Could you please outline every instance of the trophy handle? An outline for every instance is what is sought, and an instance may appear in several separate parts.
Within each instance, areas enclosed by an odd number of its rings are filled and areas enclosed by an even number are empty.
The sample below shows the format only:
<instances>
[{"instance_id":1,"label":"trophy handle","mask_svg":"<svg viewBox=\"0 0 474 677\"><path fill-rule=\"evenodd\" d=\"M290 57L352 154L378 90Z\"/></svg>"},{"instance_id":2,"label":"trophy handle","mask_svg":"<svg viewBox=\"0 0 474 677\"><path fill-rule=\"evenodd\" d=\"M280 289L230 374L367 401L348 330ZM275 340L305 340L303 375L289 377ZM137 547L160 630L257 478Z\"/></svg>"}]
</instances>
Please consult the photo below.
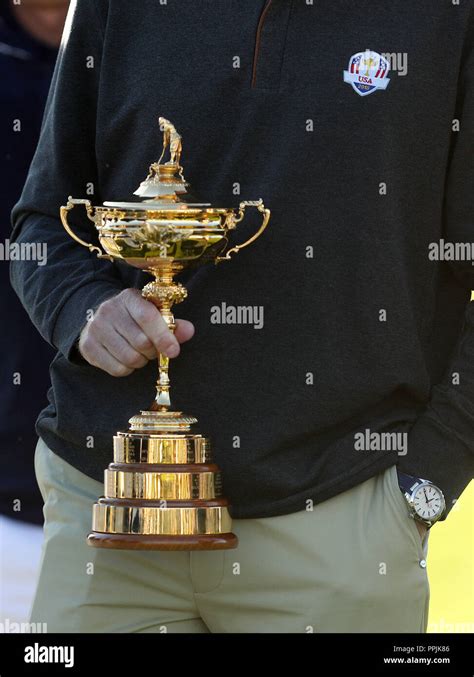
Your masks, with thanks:
<instances>
[{"instance_id":1,"label":"trophy handle","mask_svg":"<svg viewBox=\"0 0 474 677\"><path fill-rule=\"evenodd\" d=\"M68 218L68 212L73 209L75 205L85 205L87 216L95 225L95 220L93 214L94 207L91 204L90 200L84 199L76 199L69 196L68 199L67 206L60 206L60 216L63 226L72 239L89 249L91 253L96 253L98 258L113 261L113 257L103 253L103 252L99 247L86 242L74 233L68 223L67 216Z\"/></svg>"},{"instance_id":2,"label":"trophy handle","mask_svg":"<svg viewBox=\"0 0 474 677\"><path fill-rule=\"evenodd\" d=\"M229 260L232 254L238 252L243 248L249 245L257 239L263 232L267 226L271 214L270 210L265 208L262 198L257 201L244 201L239 204L239 209L238 216L233 223L237 223L243 220L246 206L253 206L263 213L263 220L259 229L244 243L234 246L225 253L225 256L220 256L216 257L215 262L218 263L225 260Z\"/></svg>"}]
</instances>

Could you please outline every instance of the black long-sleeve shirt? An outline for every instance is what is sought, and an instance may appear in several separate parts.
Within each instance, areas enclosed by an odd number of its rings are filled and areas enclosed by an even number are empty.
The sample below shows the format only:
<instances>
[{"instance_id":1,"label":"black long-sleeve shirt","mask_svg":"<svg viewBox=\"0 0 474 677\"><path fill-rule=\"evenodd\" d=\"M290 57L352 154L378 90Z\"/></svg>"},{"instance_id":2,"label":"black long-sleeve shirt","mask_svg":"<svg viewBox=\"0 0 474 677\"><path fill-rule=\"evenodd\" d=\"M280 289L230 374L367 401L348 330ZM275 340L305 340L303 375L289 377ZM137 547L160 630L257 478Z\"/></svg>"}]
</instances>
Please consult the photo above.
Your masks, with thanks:
<instances>
[{"instance_id":1,"label":"black long-sleeve shirt","mask_svg":"<svg viewBox=\"0 0 474 677\"><path fill-rule=\"evenodd\" d=\"M0 513L22 521L38 524L43 524L42 498L36 482L33 462L36 441L35 420L47 401L46 392L49 386L49 364L54 356L54 351L39 335L10 285L8 256L4 256L0 263L0 315L4 320L5 326L0 336L0 403ZM16 20L9 0L0 0L0 155L2 166L0 185L0 229L4 255L10 238L10 212L21 193L38 140L44 107L58 51L34 39Z\"/></svg>"},{"instance_id":2,"label":"black long-sleeve shirt","mask_svg":"<svg viewBox=\"0 0 474 677\"><path fill-rule=\"evenodd\" d=\"M196 334L171 365L174 407L199 418L199 432L211 436L234 517L270 516L301 510L346 490L396 462L401 470L433 481L444 490L449 509L472 477L474 441L474 310L469 301L474 279L473 262L432 260L432 242L474 242L474 4L423 0L379 2L256 0L183 0L161 5L154 0L79 0L69 19L48 102L40 143L22 196L13 213L14 242L47 242L49 262L43 268L27 261L11 263L12 283L41 333L59 351L51 367L50 405L40 415L36 429L54 452L99 481L112 457L112 435L127 428L127 419L152 401L157 367L154 362L120 380L75 359L73 347L91 309L126 287L141 287L149 277L129 267L98 260L68 237L57 216L68 195L91 198L94 203L129 198L161 151L157 115L170 119L182 134L184 174L202 200L230 204L262 197L273 213L266 234L227 264L204 266L186 277L190 296L175 313L196 323ZM213 308L222 304L263 308L264 326L212 322ZM75 210L70 217L81 237L96 242L93 225ZM388 60L376 74L355 55L368 49ZM381 432L407 434L407 446L385 449ZM257 227L255 217L239 227L235 241L244 239ZM359 74L377 85L388 76L388 86L367 92L368 80L346 81ZM379 448L361 448L359 436L380 441Z\"/></svg>"}]
</instances>

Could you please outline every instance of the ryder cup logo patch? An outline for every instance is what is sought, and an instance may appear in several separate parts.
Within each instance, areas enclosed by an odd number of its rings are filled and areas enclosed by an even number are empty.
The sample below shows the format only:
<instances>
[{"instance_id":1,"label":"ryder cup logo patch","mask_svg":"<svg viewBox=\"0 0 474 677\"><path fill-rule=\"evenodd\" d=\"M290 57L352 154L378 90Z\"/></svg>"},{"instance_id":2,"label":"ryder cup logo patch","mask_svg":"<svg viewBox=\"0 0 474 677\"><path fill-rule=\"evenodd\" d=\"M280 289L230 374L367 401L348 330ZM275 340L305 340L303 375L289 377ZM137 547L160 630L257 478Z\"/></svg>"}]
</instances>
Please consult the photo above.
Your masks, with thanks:
<instances>
[{"instance_id":1,"label":"ryder cup logo patch","mask_svg":"<svg viewBox=\"0 0 474 677\"><path fill-rule=\"evenodd\" d=\"M344 70L344 82L349 83L360 96L365 96L373 93L378 89L385 90L391 80L386 77L389 71L389 63L384 57L376 52L367 50L354 54L349 61L348 70Z\"/></svg>"}]
</instances>

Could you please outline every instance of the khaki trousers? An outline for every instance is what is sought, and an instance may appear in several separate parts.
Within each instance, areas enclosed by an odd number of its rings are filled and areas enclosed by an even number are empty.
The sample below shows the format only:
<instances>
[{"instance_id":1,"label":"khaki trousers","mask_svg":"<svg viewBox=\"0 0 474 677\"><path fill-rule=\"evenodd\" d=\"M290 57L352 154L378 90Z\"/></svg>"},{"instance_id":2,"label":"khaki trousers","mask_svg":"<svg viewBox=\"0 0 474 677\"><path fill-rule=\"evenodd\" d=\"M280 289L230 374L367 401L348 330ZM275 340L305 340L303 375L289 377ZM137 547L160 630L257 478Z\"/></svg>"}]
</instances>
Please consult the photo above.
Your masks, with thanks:
<instances>
[{"instance_id":1,"label":"khaki trousers","mask_svg":"<svg viewBox=\"0 0 474 677\"><path fill-rule=\"evenodd\" d=\"M225 551L153 552L95 549L88 546L85 539L91 528L91 505L103 492L103 485L78 471L51 451L40 439L35 452L35 470L44 501L45 521L41 568L30 621L46 623L48 632L162 632L223 633L426 632L430 591L426 566L428 535L422 541L398 486L395 466L309 510L270 518L233 520L233 529L240 539L238 549Z\"/></svg>"}]
</instances>

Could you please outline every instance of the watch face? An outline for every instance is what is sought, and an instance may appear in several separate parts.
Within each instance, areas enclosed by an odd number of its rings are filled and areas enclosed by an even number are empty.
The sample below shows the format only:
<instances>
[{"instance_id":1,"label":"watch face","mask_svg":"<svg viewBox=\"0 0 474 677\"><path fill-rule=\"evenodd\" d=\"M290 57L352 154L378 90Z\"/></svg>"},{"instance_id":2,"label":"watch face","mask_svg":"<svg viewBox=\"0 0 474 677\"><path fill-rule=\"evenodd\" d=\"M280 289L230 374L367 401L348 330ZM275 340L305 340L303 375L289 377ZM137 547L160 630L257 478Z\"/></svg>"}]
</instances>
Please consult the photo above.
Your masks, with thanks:
<instances>
[{"instance_id":1,"label":"watch face","mask_svg":"<svg viewBox=\"0 0 474 677\"><path fill-rule=\"evenodd\" d=\"M444 508L444 502L442 494L438 488L429 484L423 484L416 489L412 497L414 510L418 516L426 520L432 520L439 517Z\"/></svg>"}]
</instances>

